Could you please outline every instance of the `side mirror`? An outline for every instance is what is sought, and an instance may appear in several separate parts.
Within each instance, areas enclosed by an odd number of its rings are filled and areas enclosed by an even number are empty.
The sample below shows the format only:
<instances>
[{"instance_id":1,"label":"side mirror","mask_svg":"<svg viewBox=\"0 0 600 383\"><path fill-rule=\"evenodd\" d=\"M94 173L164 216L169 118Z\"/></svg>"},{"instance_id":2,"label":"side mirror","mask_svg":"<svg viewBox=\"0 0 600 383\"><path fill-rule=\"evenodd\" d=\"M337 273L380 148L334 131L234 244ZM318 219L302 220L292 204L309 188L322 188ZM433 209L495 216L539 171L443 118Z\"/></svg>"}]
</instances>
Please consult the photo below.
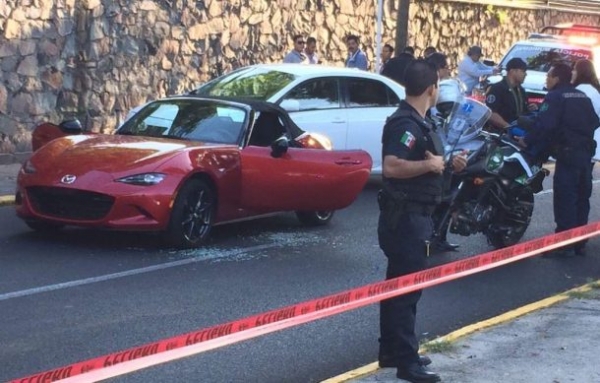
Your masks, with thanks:
<instances>
[{"instance_id":1,"label":"side mirror","mask_svg":"<svg viewBox=\"0 0 600 383\"><path fill-rule=\"evenodd\" d=\"M67 120L63 121L59 124L59 128L64 132L70 135L74 135L81 134L83 131L82 125L78 119L70 119L72 120Z\"/></svg>"},{"instance_id":2,"label":"side mirror","mask_svg":"<svg viewBox=\"0 0 600 383\"><path fill-rule=\"evenodd\" d=\"M492 60L484 59L486 60L482 60L482 63L488 66L496 66L496 63Z\"/></svg>"},{"instance_id":3,"label":"side mirror","mask_svg":"<svg viewBox=\"0 0 600 383\"><path fill-rule=\"evenodd\" d=\"M300 110L300 105L299 101L295 100L287 99L282 101L279 105L281 108L289 112L295 112Z\"/></svg>"},{"instance_id":4,"label":"side mirror","mask_svg":"<svg viewBox=\"0 0 600 383\"><path fill-rule=\"evenodd\" d=\"M283 156L283 154L287 153L289 146L289 140L284 135L276 140L271 144L271 156L275 158L279 158Z\"/></svg>"}]
</instances>

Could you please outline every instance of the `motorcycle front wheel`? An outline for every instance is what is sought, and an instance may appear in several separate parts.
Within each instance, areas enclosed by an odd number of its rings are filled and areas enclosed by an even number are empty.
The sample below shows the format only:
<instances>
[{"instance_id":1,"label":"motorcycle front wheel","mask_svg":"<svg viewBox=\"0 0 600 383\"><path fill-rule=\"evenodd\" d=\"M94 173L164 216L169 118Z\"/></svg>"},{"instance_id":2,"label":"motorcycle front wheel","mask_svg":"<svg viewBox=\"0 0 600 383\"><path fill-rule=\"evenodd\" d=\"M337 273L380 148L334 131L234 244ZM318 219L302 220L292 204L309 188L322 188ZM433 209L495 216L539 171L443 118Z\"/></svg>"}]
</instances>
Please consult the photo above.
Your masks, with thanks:
<instances>
[{"instance_id":1,"label":"motorcycle front wheel","mask_svg":"<svg viewBox=\"0 0 600 383\"><path fill-rule=\"evenodd\" d=\"M508 211L500 211L493 220L485 234L490 245L497 249L515 245L520 241L528 227L533 213L534 203L534 195L532 191L528 189L524 189L511 203Z\"/></svg>"}]
</instances>

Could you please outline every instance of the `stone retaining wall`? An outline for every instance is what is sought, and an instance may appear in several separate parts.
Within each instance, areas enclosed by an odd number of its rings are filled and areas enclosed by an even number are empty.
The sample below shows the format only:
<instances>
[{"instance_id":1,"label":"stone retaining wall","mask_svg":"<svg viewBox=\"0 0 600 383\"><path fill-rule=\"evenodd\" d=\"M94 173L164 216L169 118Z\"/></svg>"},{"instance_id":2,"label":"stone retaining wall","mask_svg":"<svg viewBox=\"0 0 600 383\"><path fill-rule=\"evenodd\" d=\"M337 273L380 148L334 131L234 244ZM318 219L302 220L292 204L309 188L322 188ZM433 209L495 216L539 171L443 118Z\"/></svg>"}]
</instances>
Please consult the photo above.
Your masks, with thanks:
<instances>
[{"instance_id":1,"label":"stone retaining wall","mask_svg":"<svg viewBox=\"0 0 600 383\"><path fill-rule=\"evenodd\" d=\"M69 115L77 115L89 130L110 132L127 110L148 100L186 91L215 76L237 67L256 63L279 62L292 47L291 35L299 33L317 37L319 54L327 64L342 66L346 53L344 37L350 33L362 36L361 44L374 66L375 34L375 9L373 1L352 0L27 0L1 0L0 5L0 154L30 151L30 133L35 125L46 120L57 122ZM525 38L530 31L536 31L543 25L569 21L596 25L600 24L600 17L545 11L494 8L491 13L485 6L448 2L417 0L410 7L409 44L415 46L418 53L430 44L449 54L454 65L470 45L481 44L488 57L498 60L514 41ZM395 34L396 0L384 3L384 42L392 43ZM506 12L507 19L499 22L495 11Z\"/></svg>"}]
</instances>

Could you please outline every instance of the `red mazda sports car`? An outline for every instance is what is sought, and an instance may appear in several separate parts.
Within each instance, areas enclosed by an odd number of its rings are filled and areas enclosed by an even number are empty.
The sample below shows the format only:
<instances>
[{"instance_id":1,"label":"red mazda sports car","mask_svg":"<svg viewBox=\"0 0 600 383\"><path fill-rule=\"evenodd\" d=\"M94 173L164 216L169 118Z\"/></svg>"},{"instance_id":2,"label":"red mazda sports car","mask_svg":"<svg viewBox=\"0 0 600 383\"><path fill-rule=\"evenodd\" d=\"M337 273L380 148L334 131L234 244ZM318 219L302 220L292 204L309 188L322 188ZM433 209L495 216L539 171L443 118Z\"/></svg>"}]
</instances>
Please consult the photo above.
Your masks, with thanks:
<instances>
[{"instance_id":1,"label":"red mazda sports car","mask_svg":"<svg viewBox=\"0 0 600 383\"><path fill-rule=\"evenodd\" d=\"M34 131L34 144L37 149L20 171L16 196L17 213L33 230L53 230L69 225L130 230L161 231L170 244L180 247L193 247L202 243L209 235L213 225L283 211L294 211L304 224L320 225L329 222L334 210L344 208L353 202L367 181L372 163L370 156L362 150L346 151L332 151L327 137L304 132L295 125L284 110L269 102L190 96L178 96L149 103L113 135L83 134L67 124L42 124Z\"/></svg>"}]
</instances>

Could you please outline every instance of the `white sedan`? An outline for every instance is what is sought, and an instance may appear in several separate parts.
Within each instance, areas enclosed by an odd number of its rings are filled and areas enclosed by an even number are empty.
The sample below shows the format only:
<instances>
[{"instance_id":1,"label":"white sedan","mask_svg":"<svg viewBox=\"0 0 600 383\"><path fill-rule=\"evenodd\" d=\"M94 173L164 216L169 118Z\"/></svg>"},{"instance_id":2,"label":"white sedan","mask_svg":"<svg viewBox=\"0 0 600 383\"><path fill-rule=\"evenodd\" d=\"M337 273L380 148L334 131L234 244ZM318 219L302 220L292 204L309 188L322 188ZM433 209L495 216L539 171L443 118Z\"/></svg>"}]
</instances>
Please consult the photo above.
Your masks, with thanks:
<instances>
[{"instance_id":1,"label":"white sedan","mask_svg":"<svg viewBox=\"0 0 600 383\"><path fill-rule=\"evenodd\" d=\"M404 88L394 81L384 76L359 70L318 65L284 64L261 64L238 69L206 83L191 93L204 96L223 97L245 97L273 102L288 111L294 122L303 130L322 133L329 137L334 149L363 149L371 155L373 162L372 174L380 174L382 170L381 145L382 130L386 120L397 108L400 100L405 98ZM140 109L136 108L129 115Z\"/></svg>"}]
</instances>

